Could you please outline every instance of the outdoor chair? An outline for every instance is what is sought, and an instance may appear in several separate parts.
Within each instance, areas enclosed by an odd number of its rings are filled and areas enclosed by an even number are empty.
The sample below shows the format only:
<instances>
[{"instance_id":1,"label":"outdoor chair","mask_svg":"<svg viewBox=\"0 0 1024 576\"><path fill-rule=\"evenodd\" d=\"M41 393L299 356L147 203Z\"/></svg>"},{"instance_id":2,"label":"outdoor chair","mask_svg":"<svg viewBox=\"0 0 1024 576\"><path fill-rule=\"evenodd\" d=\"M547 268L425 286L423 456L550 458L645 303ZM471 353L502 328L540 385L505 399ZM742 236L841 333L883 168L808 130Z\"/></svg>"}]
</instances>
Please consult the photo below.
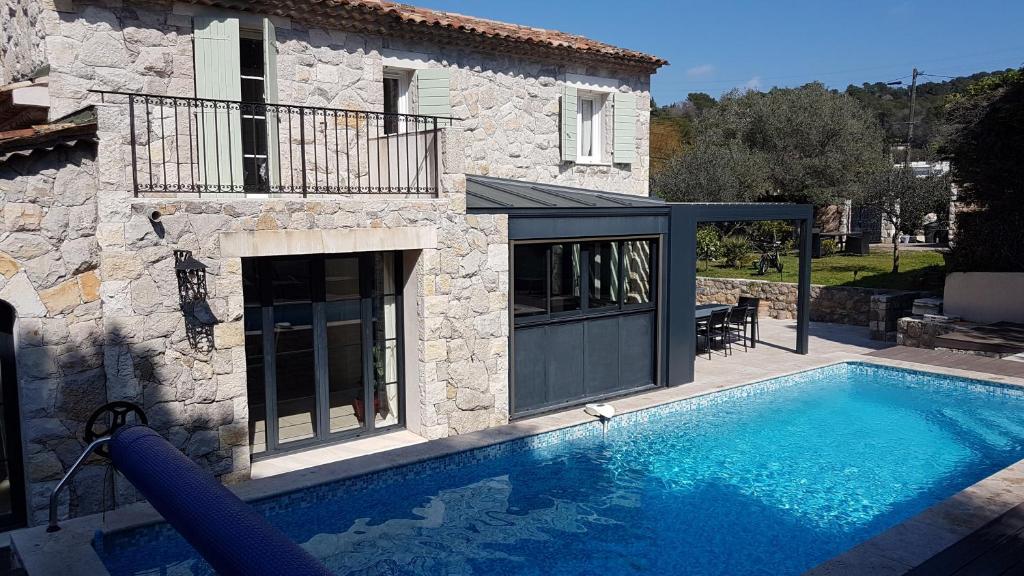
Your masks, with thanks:
<instances>
[{"instance_id":1,"label":"outdoor chair","mask_svg":"<svg viewBox=\"0 0 1024 576\"><path fill-rule=\"evenodd\" d=\"M715 311L710 314L705 338L709 359L712 357L712 349L716 342L721 342L721 348L727 356L731 354L731 347L729 339L729 319L732 308L729 308Z\"/></svg>"},{"instance_id":2,"label":"outdoor chair","mask_svg":"<svg viewBox=\"0 0 1024 576\"><path fill-rule=\"evenodd\" d=\"M734 339L740 342L746 352L747 350L747 324L750 312L749 306L736 306L731 309L728 319L727 328L731 349L731 343Z\"/></svg>"},{"instance_id":3,"label":"outdoor chair","mask_svg":"<svg viewBox=\"0 0 1024 576\"><path fill-rule=\"evenodd\" d=\"M706 351L709 355L710 360L711 347L710 349L709 317L696 319L696 335L703 345L702 351Z\"/></svg>"},{"instance_id":4,"label":"outdoor chair","mask_svg":"<svg viewBox=\"0 0 1024 576\"><path fill-rule=\"evenodd\" d=\"M745 296L741 296L738 300L738 306L743 306L747 307L749 313L748 322L750 325L750 347L755 349L759 334L758 316L759 312L760 298Z\"/></svg>"}]
</instances>

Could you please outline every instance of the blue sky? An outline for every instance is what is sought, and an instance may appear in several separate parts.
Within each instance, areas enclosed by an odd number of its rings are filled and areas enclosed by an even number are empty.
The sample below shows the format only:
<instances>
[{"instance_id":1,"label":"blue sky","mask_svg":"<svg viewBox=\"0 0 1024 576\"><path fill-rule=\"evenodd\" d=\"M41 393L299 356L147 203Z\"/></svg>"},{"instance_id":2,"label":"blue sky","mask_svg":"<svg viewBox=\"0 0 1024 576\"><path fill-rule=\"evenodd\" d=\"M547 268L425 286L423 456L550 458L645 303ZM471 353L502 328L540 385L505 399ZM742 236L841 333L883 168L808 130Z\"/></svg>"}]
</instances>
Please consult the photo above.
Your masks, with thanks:
<instances>
[{"instance_id":1,"label":"blue sky","mask_svg":"<svg viewBox=\"0 0 1024 576\"><path fill-rule=\"evenodd\" d=\"M403 0L416 5L579 34L620 46L652 53L671 61L653 78L653 96L659 104L684 99L688 92L701 91L716 95L735 87L793 86L816 80L841 89L850 84L908 78L914 65L927 73L951 76L1024 65L1024 0L815 0L716 1L622 0Z\"/></svg>"}]
</instances>

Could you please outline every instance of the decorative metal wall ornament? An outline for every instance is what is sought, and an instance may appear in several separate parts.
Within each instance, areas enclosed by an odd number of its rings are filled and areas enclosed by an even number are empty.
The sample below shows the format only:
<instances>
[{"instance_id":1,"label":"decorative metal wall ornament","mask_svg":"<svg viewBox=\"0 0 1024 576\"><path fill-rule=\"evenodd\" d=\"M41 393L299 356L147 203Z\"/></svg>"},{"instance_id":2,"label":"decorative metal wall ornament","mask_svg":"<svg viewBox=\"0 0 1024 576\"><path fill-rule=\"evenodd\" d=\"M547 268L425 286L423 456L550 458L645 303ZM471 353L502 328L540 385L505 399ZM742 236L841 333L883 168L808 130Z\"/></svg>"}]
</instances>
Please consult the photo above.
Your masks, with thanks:
<instances>
[{"instance_id":1,"label":"decorative metal wall ornament","mask_svg":"<svg viewBox=\"0 0 1024 576\"><path fill-rule=\"evenodd\" d=\"M190 250L174 250L175 270L178 285L179 303L186 322L186 335L191 347L195 350L207 353L213 349L213 326L217 321L208 304L207 273L207 266L194 258Z\"/></svg>"}]
</instances>

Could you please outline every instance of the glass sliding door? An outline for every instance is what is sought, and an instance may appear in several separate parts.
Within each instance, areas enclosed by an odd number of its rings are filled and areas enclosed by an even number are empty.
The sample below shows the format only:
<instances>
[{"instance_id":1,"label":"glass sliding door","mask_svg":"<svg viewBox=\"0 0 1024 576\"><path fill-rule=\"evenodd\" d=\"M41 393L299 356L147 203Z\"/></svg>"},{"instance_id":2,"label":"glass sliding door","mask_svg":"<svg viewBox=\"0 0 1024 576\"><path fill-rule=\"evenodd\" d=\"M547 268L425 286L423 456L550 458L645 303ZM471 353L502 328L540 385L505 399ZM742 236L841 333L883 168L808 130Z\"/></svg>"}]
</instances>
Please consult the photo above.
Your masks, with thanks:
<instances>
[{"instance_id":1,"label":"glass sliding door","mask_svg":"<svg viewBox=\"0 0 1024 576\"><path fill-rule=\"evenodd\" d=\"M250 438L254 456L332 441L401 424L400 301L400 259L393 253L371 253L363 254L243 259L248 400L250 411Z\"/></svg>"},{"instance_id":2,"label":"glass sliding door","mask_svg":"<svg viewBox=\"0 0 1024 576\"><path fill-rule=\"evenodd\" d=\"M327 375L328 383L328 407L331 433L363 428L365 421L364 366L363 357L362 290L359 255L325 258Z\"/></svg>"},{"instance_id":3,"label":"glass sliding door","mask_svg":"<svg viewBox=\"0 0 1024 576\"><path fill-rule=\"evenodd\" d=\"M272 350L275 372L275 399L278 440L282 444L317 437L318 430L315 334L313 307L312 261L305 259L280 259L271 261L269 266L273 315Z\"/></svg>"}]
</instances>

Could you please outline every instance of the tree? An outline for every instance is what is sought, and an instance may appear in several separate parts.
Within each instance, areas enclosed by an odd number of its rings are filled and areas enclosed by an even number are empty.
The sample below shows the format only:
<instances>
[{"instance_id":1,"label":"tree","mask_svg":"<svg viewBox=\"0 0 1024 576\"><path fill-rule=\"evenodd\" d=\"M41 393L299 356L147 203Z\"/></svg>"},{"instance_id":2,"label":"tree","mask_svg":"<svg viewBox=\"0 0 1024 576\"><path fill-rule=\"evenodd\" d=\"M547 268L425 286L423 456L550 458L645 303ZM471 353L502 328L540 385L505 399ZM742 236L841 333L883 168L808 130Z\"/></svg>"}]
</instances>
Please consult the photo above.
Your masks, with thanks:
<instances>
[{"instance_id":1,"label":"tree","mask_svg":"<svg viewBox=\"0 0 1024 576\"><path fill-rule=\"evenodd\" d=\"M1024 271L1024 143L1024 68L980 79L961 94L950 97L945 109L947 128L940 150L944 158L950 160L952 180L960 187L958 201L966 207L957 212L954 242L947 262L949 271Z\"/></svg>"},{"instance_id":2,"label":"tree","mask_svg":"<svg viewBox=\"0 0 1024 576\"><path fill-rule=\"evenodd\" d=\"M702 92L693 92L688 94L687 101L693 107L697 114L699 114L716 106L717 102L713 97L706 93Z\"/></svg>"},{"instance_id":3,"label":"tree","mask_svg":"<svg viewBox=\"0 0 1024 576\"><path fill-rule=\"evenodd\" d=\"M767 192L769 187L766 177L768 159L764 155L751 150L740 142L721 144L700 141L680 154L673 156L661 170L652 176L652 189L655 195L670 201L685 202L735 202L750 201Z\"/></svg>"},{"instance_id":4,"label":"tree","mask_svg":"<svg viewBox=\"0 0 1024 576\"><path fill-rule=\"evenodd\" d=\"M796 89L773 89L766 93L750 91L729 93L695 119L695 144L683 157L673 161L654 183L654 191L666 199L716 201L781 200L827 205L853 196L867 178L885 164L883 136L875 118L855 101L818 83L812 83Z\"/></svg>"},{"instance_id":5,"label":"tree","mask_svg":"<svg viewBox=\"0 0 1024 576\"><path fill-rule=\"evenodd\" d=\"M707 225L698 227L696 235L696 245L697 259L705 261L705 270L709 269L710 261L716 259L721 248L721 236L719 231L715 226Z\"/></svg>"},{"instance_id":6,"label":"tree","mask_svg":"<svg viewBox=\"0 0 1024 576\"><path fill-rule=\"evenodd\" d=\"M929 177L915 177L911 169L903 166L882 171L874 175L861 198L861 203L866 206L875 207L895 229L893 237L893 263L892 272L898 272L900 263L899 238L901 234L913 234L921 228L927 215L933 213L941 213L948 209L950 197L950 184L947 178L935 176Z\"/></svg>"}]
</instances>

